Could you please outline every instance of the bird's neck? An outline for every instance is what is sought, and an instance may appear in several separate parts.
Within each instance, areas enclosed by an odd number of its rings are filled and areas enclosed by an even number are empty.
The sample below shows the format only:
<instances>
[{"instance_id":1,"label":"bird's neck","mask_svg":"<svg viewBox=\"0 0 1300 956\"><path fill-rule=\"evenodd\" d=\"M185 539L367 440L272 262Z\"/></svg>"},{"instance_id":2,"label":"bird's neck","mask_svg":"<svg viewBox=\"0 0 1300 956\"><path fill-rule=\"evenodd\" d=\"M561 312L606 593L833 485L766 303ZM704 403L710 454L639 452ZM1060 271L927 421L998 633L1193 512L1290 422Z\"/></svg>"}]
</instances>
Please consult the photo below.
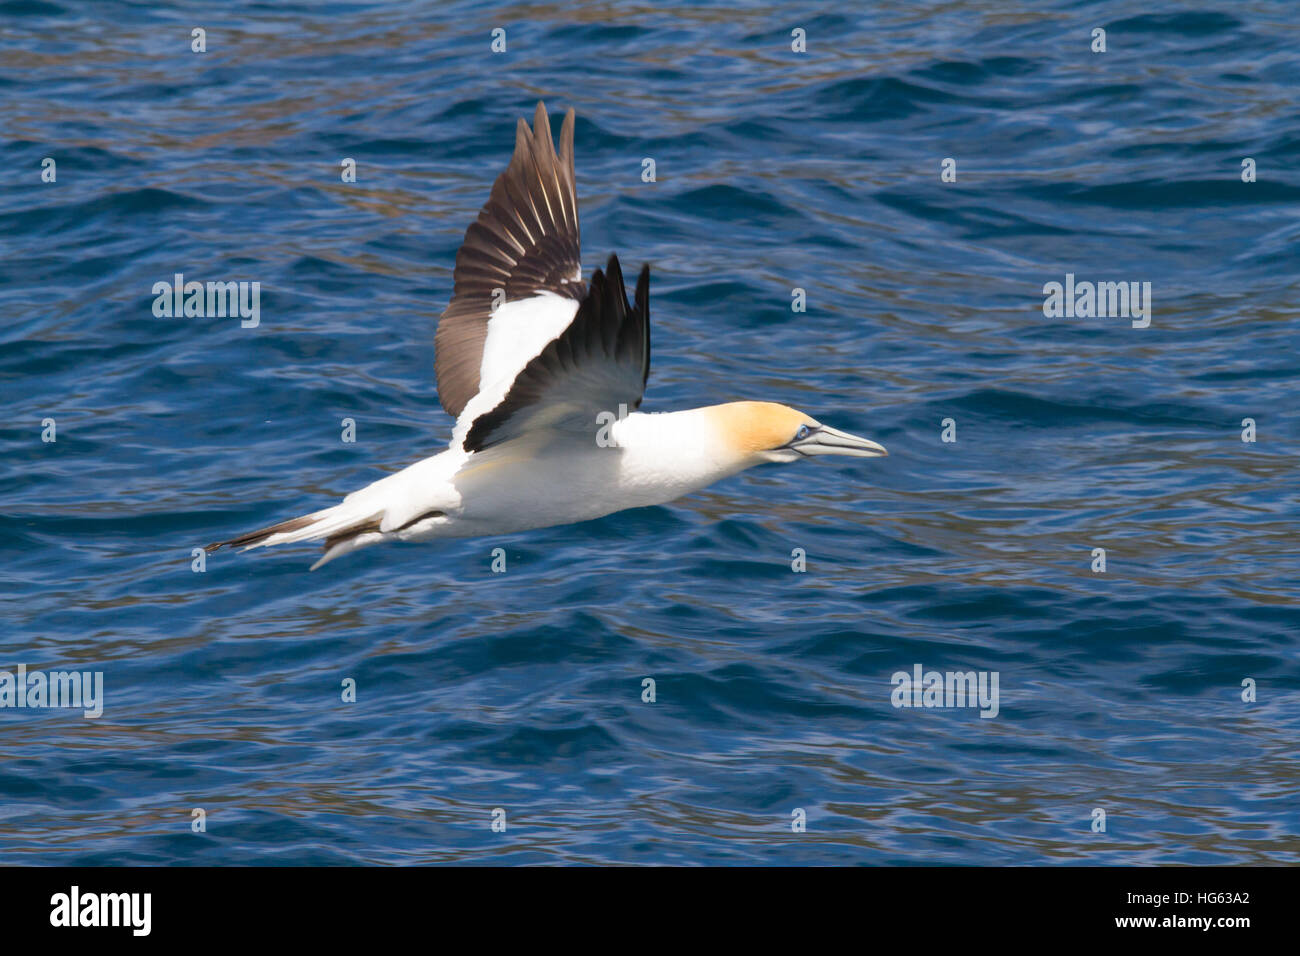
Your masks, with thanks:
<instances>
[{"instance_id":1,"label":"bird's neck","mask_svg":"<svg viewBox=\"0 0 1300 956\"><path fill-rule=\"evenodd\" d=\"M676 489L678 494L696 490L744 469L757 462L734 447L720 428L717 410L720 406L710 406L674 412L630 414L612 426L611 436L623 452L625 474L632 480Z\"/></svg>"}]
</instances>

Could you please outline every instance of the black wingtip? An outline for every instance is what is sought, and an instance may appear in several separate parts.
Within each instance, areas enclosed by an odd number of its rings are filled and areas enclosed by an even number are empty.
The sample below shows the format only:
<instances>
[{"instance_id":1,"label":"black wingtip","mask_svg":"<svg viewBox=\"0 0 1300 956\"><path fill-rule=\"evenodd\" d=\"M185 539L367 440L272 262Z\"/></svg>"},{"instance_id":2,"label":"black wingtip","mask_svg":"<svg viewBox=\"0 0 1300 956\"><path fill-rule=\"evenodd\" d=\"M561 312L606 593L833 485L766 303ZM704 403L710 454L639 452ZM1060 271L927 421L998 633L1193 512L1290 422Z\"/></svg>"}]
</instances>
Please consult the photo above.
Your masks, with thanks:
<instances>
[{"instance_id":1,"label":"black wingtip","mask_svg":"<svg viewBox=\"0 0 1300 956\"><path fill-rule=\"evenodd\" d=\"M623 286L623 280L620 263L616 254L611 254L607 261L605 271L610 280L619 286Z\"/></svg>"},{"instance_id":2,"label":"black wingtip","mask_svg":"<svg viewBox=\"0 0 1300 956\"><path fill-rule=\"evenodd\" d=\"M643 343L643 358L642 381L643 391L648 380L651 358L651 346L649 300L650 268L649 263L644 263L638 277L634 297L634 314L638 316L642 327ZM638 398L637 407L639 407L642 399Z\"/></svg>"},{"instance_id":3,"label":"black wingtip","mask_svg":"<svg viewBox=\"0 0 1300 956\"><path fill-rule=\"evenodd\" d=\"M650 277L650 263L644 263L641 269L637 280L634 297L634 307L639 311L644 310L648 316L649 283Z\"/></svg>"}]
</instances>

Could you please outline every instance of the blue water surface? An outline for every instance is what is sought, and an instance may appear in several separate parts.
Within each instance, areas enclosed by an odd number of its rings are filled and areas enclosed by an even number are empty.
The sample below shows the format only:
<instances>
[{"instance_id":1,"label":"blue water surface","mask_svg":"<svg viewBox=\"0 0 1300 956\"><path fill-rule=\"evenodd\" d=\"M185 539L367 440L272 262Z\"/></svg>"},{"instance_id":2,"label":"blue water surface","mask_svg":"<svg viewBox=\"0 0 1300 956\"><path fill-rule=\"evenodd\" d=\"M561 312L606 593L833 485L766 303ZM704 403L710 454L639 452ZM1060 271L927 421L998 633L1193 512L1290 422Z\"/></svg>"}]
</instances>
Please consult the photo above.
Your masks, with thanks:
<instances>
[{"instance_id":1,"label":"blue water surface","mask_svg":"<svg viewBox=\"0 0 1300 956\"><path fill-rule=\"evenodd\" d=\"M0 708L0 862L55 864L660 863L703 864L1300 863L1300 606L1297 243L1300 239L1300 20L1293 2L911 2L799 4L162 3L8 0L0 3L0 384L3 396L2 669L102 671L104 712ZM433 386L433 334L461 239L539 98L558 116L573 106L585 265L651 263L654 360L644 409L657 411L749 398L777 400L889 446L890 458L762 467L672 504L510 537L370 548L310 573L315 546L212 555L196 573L192 548L320 507L445 445L451 426ZM1000 711L893 707L891 675L914 669L998 672ZM260 319L155 317L151 288L173 277L261 283ZM1151 283L1151 322L1044 315L1044 284L1081 280Z\"/></svg>"}]
</instances>

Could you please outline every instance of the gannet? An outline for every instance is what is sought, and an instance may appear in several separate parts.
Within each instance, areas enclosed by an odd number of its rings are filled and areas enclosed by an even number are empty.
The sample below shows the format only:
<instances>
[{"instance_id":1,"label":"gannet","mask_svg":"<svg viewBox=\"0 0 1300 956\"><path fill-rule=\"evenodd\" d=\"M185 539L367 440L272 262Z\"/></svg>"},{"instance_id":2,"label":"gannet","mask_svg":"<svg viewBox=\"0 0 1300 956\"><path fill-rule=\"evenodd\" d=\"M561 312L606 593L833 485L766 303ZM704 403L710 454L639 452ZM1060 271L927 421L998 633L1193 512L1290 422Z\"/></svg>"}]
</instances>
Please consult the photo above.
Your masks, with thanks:
<instances>
[{"instance_id":1,"label":"gannet","mask_svg":"<svg viewBox=\"0 0 1300 956\"><path fill-rule=\"evenodd\" d=\"M583 283L574 161L574 110L566 111L557 154L545 105L538 102L533 127L518 119L514 155L464 239L455 260L452 297L438 324L434 341L438 399L455 422L448 448L347 495L340 504L207 546L209 553L227 545L253 548L323 539L324 552L312 570L347 553L382 542L497 535L593 519L625 509L666 503L763 462L790 462L819 455L886 456L881 444L831 428L799 410L770 401L739 401L673 412L640 412L650 362L649 265L642 266L630 304L617 255Z\"/></svg>"}]
</instances>

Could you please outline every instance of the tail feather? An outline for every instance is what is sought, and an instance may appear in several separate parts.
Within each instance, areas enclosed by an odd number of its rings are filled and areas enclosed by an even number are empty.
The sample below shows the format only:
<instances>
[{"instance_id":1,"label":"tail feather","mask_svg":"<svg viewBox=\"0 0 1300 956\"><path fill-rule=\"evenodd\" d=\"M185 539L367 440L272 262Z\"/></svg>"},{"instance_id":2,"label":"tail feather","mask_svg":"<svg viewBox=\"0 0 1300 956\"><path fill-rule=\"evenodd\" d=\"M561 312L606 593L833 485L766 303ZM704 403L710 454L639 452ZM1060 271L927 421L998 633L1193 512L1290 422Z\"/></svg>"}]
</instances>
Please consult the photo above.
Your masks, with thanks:
<instances>
[{"instance_id":1,"label":"tail feather","mask_svg":"<svg viewBox=\"0 0 1300 956\"><path fill-rule=\"evenodd\" d=\"M464 461L463 453L444 453L415 464L351 493L336 505L208 545L206 550L210 553L227 546L247 549L309 541L324 541L324 554L316 567L350 551L386 540L409 537L403 533L446 516L444 501L458 501L459 497L449 478Z\"/></svg>"},{"instance_id":2,"label":"tail feather","mask_svg":"<svg viewBox=\"0 0 1300 956\"><path fill-rule=\"evenodd\" d=\"M254 547L265 543L265 539L275 535L292 533L309 527L322 513L318 512L285 521L223 541L215 542L206 546L205 549L209 554L223 547Z\"/></svg>"},{"instance_id":3,"label":"tail feather","mask_svg":"<svg viewBox=\"0 0 1300 956\"><path fill-rule=\"evenodd\" d=\"M344 502L336 506L285 521L223 541L208 545L205 550L210 554L223 547L240 547L244 550L260 547L324 539L326 554L363 536L368 538L367 543L372 543L383 537L378 534L383 512L357 508L355 503Z\"/></svg>"}]
</instances>

